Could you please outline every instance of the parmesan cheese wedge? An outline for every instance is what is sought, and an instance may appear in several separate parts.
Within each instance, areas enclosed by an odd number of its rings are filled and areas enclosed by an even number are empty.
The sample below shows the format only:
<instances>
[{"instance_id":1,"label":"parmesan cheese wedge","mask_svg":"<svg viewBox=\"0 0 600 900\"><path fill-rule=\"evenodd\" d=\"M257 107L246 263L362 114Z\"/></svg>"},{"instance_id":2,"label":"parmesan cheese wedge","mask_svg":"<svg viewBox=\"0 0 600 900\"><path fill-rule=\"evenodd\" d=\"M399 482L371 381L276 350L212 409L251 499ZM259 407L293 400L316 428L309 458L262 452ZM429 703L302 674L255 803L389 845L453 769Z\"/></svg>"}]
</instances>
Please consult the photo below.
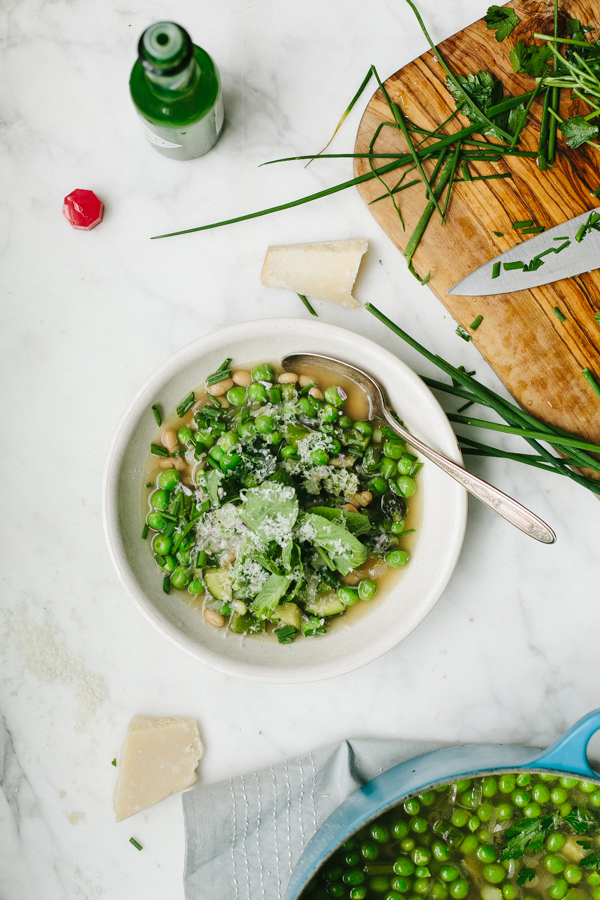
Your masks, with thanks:
<instances>
[{"instance_id":1,"label":"parmesan cheese wedge","mask_svg":"<svg viewBox=\"0 0 600 900\"><path fill-rule=\"evenodd\" d=\"M362 257L368 247L368 240L363 238L291 245L270 246L267 251L260 279L264 285L286 289L318 299L331 301L346 307L356 308L361 306L351 294Z\"/></svg>"},{"instance_id":2,"label":"parmesan cheese wedge","mask_svg":"<svg viewBox=\"0 0 600 900\"><path fill-rule=\"evenodd\" d=\"M204 751L196 722L192 719L169 717L154 718L143 716L134 716L128 726L119 761L119 772L114 797L114 808L117 823L196 783L197 779L196 769Z\"/></svg>"}]
</instances>

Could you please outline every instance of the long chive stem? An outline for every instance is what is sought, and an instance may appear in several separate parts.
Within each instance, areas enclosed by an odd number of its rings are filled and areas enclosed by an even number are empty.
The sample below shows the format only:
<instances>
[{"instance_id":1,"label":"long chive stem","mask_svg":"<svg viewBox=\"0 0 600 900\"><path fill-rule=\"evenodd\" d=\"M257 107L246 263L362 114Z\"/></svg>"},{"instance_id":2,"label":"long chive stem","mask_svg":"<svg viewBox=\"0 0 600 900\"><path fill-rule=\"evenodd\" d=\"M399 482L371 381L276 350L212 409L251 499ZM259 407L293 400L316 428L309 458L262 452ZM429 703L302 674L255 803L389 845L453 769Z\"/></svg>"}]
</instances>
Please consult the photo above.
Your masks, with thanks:
<instances>
[{"instance_id":1,"label":"long chive stem","mask_svg":"<svg viewBox=\"0 0 600 900\"><path fill-rule=\"evenodd\" d=\"M373 73L373 67L371 66L353 98L341 117L330 139L322 150L308 161L305 167L309 165L316 156L321 156L330 145L347 117L362 94L368 83Z\"/></svg>"},{"instance_id":2,"label":"long chive stem","mask_svg":"<svg viewBox=\"0 0 600 900\"><path fill-rule=\"evenodd\" d=\"M538 147L538 164L540 171L546 171L548 159L548 139L550 92L548 88L544 96L541 124Z\"/></svg>"},{"instance_id":3,"label":"long chive stem","mask_svg":"<svg viewBox=\"0 0 600 900\"><path fill-rule=\"evenodd\" d=\"M558 121L554 114L551 118L549 125L548 146L548 164L552 164L555 163ZM558 114L560 93L559 88L553 86L550 104L550 108L554 113Z\"/></svg>"},{"instance_id":4,"label":"long chive stem","mask_svg":"<svg viewBox=\"0 0 600 900\"><path fill-rule=\"evenodd\" d=\"M409 266L411 265L413 256L422 238L431 217L436 207L438 207L437 200L441 195L446 185L449 181L452 173L455 169L454 158L447 160L441 173L438 182L433 191L433 196L425 208L408 242L405 250L403 254ZM445 220L442 214L442 221L446 221Z\"/></svg>"},{"instance_id":5,"label":"long chive stem","mask_svg":"<svg viewBox=\"0 0 600 900\"><path fill-rule=\"evenodd\" d=\"M489 421L448 413L448 418L452 421L462 424L497 431L502 433L519 435L523 437L530 437L536 440L541 440L554 445L586 450L593 452L600 453L600 446L580 440L576 438L568 438L557 435L552 435L547 433L503 425ZM597 391L599 397L600 395L600 385Z\"/></svg>"},{"instance_id":6,"label":"long chive stem","mask_svg":"<svg viewBox=\"0 0 600 900\"><path fill-rule=\"evenodd\" d=\"M596 395L600 398L600 386L593 375L590 370L586 366L581 372L581 374L590 386Z\"/></svg>"},{"instance_id":7,"label":"long chive stem","mask_svg":"<svg viewBox=\"0 0 600 900\"><path fill-rule=\"evenodd\" d=\"M299 293L298 295L304 305L312 316L318 317L317 313L312 306L305 295Z\"/></svg>"}]
</instances>

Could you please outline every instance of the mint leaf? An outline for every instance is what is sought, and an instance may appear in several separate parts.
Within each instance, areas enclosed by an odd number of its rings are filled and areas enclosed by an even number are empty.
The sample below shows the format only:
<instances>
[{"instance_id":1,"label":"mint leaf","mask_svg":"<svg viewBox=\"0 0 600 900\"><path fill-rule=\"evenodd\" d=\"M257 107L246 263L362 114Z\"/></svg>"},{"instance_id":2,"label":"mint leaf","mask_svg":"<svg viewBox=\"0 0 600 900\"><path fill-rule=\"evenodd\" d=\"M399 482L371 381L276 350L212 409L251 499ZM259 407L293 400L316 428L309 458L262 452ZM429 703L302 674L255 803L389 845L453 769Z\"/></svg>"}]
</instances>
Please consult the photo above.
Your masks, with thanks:
<instances>
[{"instance_id":1,"label":"mint leaf","mask_svg":"<svg viewBox=\"0 0 600 900\"><path fill-rule=\"evenodd\" d=\"M225 477L223 473L215 469L211 469L206 476L206 489L214 508L218 508L220 504L219 490L222 482Z\"/></svg>"},{"instance_id":2,"label":"mint leaf","mask_svg":"<svg viewBox=\"0 0 600 900\"><path fill-rule=\"evenodd\" d=\"M291 577L271 574L253 601L251 607L251 611L258 619L267 619L275 609L281 599L286 593L293 579Z\"/></svg>"},{"instance_id":3,"label":"mint leaf","mask_svg":"<svg viewBox=\"0 0 600 900\"><path fill-rule=\"evenodd\" d=\"M245 525L249 528L263 541L273 540L282 545L288 541L297 518L299 507L295 489L286 485L270 481L262 483L259 487L247 490L245 508L240 511L240 516Z\"/></svg>"},{"instance_id":4,"label":"mint leaf","mask_svg":"<svg viewBox=\"0 0 600 900\"><path fill-rule=\"evenodd\" d=\"M336 522L341 525L346 527L353 534L358 537L364 534L372 534L373 528L367 515L344 511L340 509L329 507L313 507L310 512Z\"/></svg>"},{"instance_id":5,"label":"mint leaf","mask_svg":"<svg viewBox=\"0 0 600 900\"><path fill-rule=\"evenodd\" d=\"M298 538L326 551L337 569L342 575L346 575L355 568L363 564L367 557L367 550L360 541L345 528L332 521L313 513L309 513L302 516L297 534Z\"/></svg>"},{"instance_id":6,"label":"mint leaf","mask_svg":"<svg viewBox=\"0 0 600 900\"><path fill-rule=\"evenodd\" d=\"M546 44L539 46L534 44L530 45L526 45L523 39L519 39L514 47L509 54L513 69L515 73L522 73L537 78L541 77L547 72L548 64L553 57L550 47Z\"/></svg>"},{"instance_id":7,"label":"mint leaf","mask_svg":"<svg viewBox=\"0 0 600 900\"><path fill-rule=\"evenodd\" d=\"M563 123L558 126L561 132L565 138L568 146L575 149L579 147L587 141L598 135L598 126L590 123L580 116L572 116Z\"/></svg>"},{"instance_id":8,"label":"mint leaf","mask_svg":"<svg viewBox=\"0 0 600 900\"><path fill-rule=\"evenodd\" d=\"M516 14L513 9L492 5L488 9L484 19L488 30L495 30L495 37L496 41L501 42L510 35L516 26L520 23L520 19Z\"/></svg>"}]
</instances>

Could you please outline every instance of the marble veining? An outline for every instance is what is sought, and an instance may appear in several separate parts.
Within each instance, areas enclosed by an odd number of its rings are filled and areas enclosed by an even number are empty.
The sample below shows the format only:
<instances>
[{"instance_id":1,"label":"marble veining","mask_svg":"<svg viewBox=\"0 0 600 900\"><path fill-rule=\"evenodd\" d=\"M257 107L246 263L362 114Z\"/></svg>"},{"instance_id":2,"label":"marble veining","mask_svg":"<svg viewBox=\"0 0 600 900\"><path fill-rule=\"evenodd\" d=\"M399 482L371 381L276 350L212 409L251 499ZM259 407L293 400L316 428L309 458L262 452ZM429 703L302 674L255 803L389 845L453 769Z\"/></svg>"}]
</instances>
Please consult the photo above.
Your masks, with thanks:
<instances>
[{"instance_id":1,"label":"marble veining","mask_svg":"<svg viewBox=\"0 0 600 900\"><path fill-rule=\"evenodd\" d=\"M455 324L428 289L419 287L354 190L238 226L152 243L151 235L219 220L309 194L352 177L349 159L259 166L267 160L320 150L372 62L385 77L427 48L404 0L284 3L276 0L178 0L132 4L119 0L4 0L0 10L2 51L0 163L3 203L0 214L2 441L2 598L0 684L0 896L3 900L182 899L183 824L179 796L116 826L111 804L116 772L112 764L132 714L195 716L206 748L199 775L206 782L230 778L347 737L402 737L428 740L514 742L543 746L599 701L598 500L566 479L499 460L468 460L471 470L536 512L559 536L553 548L536 543L471 497L464 550L447 590L427 619L397 648L363 670L320 685L258 685L228 678L194 663L162 639L136 611L116 580L101 533L100 498L102 467L114 426L132 395L155 367L196 336L247 319L308 315L294 294L263 288L258 277L268 244L365 236L370 240L355 290L362 303L369 299L428 347L501 389L475 348L455 336ZM139 35L147 25L166 16L182 23L216 59L223 77L227 125L220 143L204 158L184 164L161 158L144 142L126 87ZM360 365L360 334L377 341L425 375L434 372L367 313L314 303L323 320L355 330ZM419 1L434 39L441 40L483 15L489 0ZM72 231L61 215L62 198L76 187L94 189L106 205L105 221L90 234ZM331 146L331 151L351 152L366 93ZM128 841L133 836L145 848L139 853Z\"/></svg>"}]
</instances>

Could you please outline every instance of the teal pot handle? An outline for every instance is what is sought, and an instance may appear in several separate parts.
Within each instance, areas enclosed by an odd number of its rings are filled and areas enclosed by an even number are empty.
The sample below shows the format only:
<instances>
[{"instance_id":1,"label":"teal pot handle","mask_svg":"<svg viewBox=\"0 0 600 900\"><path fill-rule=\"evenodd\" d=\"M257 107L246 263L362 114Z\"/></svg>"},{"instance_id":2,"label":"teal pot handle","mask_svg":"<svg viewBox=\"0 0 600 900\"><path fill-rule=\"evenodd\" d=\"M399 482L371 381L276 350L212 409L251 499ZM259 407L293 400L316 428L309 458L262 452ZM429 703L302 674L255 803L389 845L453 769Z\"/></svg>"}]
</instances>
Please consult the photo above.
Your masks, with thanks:
<instances>
[{"instance_id":1,"label":"teal pot handle","mask_svg":"<svg viewBox=\"0 0 600 900\"><path fill-rule=\"evenodd\" d=\"M574 774L596 780L600 777L600 775L590 767L587 755L587 748L590 740L596 731L600 729L600 709L596 709L585 716L581 719L552 745L535 759L531 764L536 768L542 768Z\"/></svg>"}]
</instances>

